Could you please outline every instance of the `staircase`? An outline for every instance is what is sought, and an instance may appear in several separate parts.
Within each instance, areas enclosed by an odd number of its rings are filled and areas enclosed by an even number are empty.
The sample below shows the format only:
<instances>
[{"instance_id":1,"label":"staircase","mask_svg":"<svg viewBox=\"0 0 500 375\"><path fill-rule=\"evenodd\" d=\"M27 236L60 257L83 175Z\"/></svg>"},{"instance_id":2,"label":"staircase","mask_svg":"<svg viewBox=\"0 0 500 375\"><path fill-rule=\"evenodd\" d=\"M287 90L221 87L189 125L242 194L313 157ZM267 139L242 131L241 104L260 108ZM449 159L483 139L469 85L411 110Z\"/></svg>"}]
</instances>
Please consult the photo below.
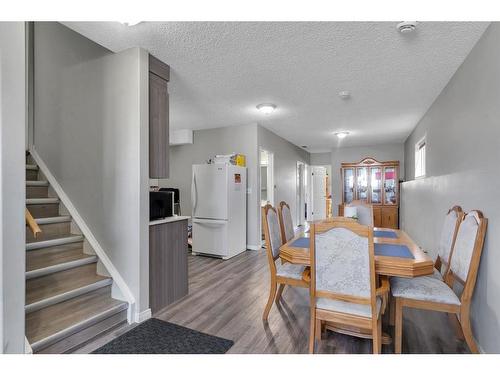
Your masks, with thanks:
<instances>
[{"instance_id":1,"label":"staircase","mask_svg":"<svg viewBox=\"0 0 500 375\"><path fill-rule=\"evenodd\" d=\"M66 353L75 350L105 332L126 322L128 303L111 298L112 278L100 272L104 267L97 267L99 260L73 220L48 183L30 155L27 155L26 176L26 206L42 231L36 238L27 225L26 230L26 299L25 303L26 335L34 353Z\"/></svg>"}]
</instances>

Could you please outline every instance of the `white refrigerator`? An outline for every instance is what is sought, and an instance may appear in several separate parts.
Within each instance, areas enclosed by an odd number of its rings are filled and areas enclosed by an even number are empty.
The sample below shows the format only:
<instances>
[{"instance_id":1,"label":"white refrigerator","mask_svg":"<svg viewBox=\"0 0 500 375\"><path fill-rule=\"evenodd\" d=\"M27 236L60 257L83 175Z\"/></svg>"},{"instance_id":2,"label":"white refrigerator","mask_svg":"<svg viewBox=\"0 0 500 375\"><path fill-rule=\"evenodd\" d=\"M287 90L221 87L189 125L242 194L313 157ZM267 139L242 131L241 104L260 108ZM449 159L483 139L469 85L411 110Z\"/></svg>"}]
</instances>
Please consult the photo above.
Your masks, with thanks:
<instances>
[{"instance_id":1,"label":"white refrigerator","mask_svg":"<svg viewBox=\"0 0 500 375\"><path fill-rule=\"evenodd\" d=\"M224 259L228 259L246 250L246 202L247 172L246 168L227 164L203 164L201 165L193 165L191 198L192 202L192 251L194 255L203 254L220 257Z\"/></svg>"}]
</instances>

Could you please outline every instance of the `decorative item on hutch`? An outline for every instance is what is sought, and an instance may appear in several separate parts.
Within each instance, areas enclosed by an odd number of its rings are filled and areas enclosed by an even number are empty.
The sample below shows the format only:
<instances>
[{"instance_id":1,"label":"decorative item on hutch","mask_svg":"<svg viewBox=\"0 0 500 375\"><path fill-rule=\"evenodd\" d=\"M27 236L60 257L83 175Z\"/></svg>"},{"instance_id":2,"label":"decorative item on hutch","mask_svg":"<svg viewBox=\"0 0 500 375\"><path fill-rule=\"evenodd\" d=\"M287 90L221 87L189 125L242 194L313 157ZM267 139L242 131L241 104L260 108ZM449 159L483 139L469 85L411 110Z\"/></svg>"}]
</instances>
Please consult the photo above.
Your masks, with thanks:
<instances>
[{"instance_id":1,"label":"decorative item on hutch","mask_svg":"<svg viewBox=\"0 0 500 375\"><path fill-rule=\"evenodd\" d=\"M342 191L342 204L339 205L339 216L343 215L345 205L357 200L373 205L374 219L374 225L377 227L383 227L397 229L399 228L398 210L399 210L399 184L398 180L399 172L399 161L388 161L380 162L372 158L368 157L356 163L341 163L341 169Z\"/></svg>"}]
</instances>

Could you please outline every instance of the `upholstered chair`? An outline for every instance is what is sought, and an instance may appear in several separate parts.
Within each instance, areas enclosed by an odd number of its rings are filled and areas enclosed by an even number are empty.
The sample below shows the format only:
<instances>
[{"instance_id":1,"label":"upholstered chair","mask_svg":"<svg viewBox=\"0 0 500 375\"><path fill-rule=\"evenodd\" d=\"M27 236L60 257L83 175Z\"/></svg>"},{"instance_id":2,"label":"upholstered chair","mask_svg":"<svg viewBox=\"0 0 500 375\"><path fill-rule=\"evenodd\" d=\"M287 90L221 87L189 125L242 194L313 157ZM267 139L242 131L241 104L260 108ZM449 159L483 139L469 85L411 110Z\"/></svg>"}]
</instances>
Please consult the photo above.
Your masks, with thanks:
<instances>
[{"instance_id":1,"label":"upholstered chair","mask_svg":"<svg viewBox=\"0 0 500 375\"><path fill-rule=\"evenodd\" d=\"M315 347L315 342L321 339L321 333L324 327L335 331L360 337L371 337L373 341L373 353L380 353L382 340L381 325L382 314L385 308L388 291L388 282L386 278L382 280L382 286L376 290L376 282L373 237L373 227L363 226L355 222L337 222L319 223L311 225L310 238L311 287L310 285L311 311L309 352L313 354Z\"/></svg>"},{"instance_id":2,"label":"upholstered chair","mask_svg":"<svg viewBox=\"0 0 500 375\"><path fill-rule=\"evenodd\" d=\"M291 240L295 236L293 224L292 217L289 205L285 201L281 201L278 207L278 210L280 222L280 226L282 242L284 244Z\"/></svg>"},{"instance_id":3,"label":"upholstered chair","mask_svg":"<svg viewBox=\"0 0 500 375\"><path fill-rule=\"evenodd\" d=\"M455 242L459 227L464 215L462 208L459 206L455 206L449 210L445 217L437 249L438 253L435 263L434 275L433 276L443 280L443 276L447 273L449 266L449 262Z\"/></svg>"},{"instance_id":4,"label":"upholstered chair","mask_svg":"<svg viewBox=\"0 0 500 375\"><path fill-rule=\"evenodd\" d=\"M285 285L308 288L309 284L308 280L309 276L305 266L301 265L297 265L290 263L283 263L279 258L279 253L282 242L280 225L277 212L270 204L262 207L262 220L264 227L266 246L270 272L270 291L268 300L263 315L263 320L266 322L274 299L278 303L281 297Z\"/></svg>"},{"instance_id":5,"label":"upholstered chair","mask_svg":"<svg viewBox=\"0 0 500 375\"><path fill-rule=\"evenodd\" d=\"M349 213L350 210L346 208L356 208L356 214L358 223L362 225L372 226L373 228L374 224L373 206L358 200L359 201L354 201L344 207L344 216L348 217L352 216Z\"/></svg>"},{"instance_id":6,"label":"upholstered chair","mask_svg":"<svg viewBox=\"0 0 500 375\"><path fill-rule=\"evenodd\" d=\"M463 217L456 236L454 247L451 253L450 265L444 277L444 281L434 276L417 277L412 279L396 278L391 278L391 289L392 295L395 299L395 353L401 353L402 345L402 316L404 307L409 307L456 314L458 322L471 352L478 353L478 349L472 334L470 323L470 307L474 289L487 226L487 220L480 211L472 211ZM460 294L456 294L455 283L461 284L463 288Z\"/></svg>"}]
</instances>

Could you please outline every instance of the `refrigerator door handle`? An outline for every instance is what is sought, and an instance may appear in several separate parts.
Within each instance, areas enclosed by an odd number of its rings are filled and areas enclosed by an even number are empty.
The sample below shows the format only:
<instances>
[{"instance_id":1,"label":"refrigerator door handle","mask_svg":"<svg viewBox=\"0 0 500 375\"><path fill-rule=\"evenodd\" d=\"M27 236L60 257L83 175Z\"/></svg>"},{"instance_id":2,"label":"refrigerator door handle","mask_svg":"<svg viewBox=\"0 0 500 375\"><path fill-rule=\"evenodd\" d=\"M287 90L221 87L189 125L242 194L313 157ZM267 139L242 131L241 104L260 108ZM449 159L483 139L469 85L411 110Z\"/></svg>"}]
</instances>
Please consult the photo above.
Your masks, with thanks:
<instances>
[{"instance_id":1,"label":"refrigerator door handle","mask_svg":"<svg viewBox=\"0 0 500 375\"><path fill-rule=\"evenodd\" d=\"M228 224L228 221L226 220L207 219L199 219L195 218L191 221L194 223L202 224L215 225L219 226L220 225L224 225Z\"/></svg>"}]
</instances>

